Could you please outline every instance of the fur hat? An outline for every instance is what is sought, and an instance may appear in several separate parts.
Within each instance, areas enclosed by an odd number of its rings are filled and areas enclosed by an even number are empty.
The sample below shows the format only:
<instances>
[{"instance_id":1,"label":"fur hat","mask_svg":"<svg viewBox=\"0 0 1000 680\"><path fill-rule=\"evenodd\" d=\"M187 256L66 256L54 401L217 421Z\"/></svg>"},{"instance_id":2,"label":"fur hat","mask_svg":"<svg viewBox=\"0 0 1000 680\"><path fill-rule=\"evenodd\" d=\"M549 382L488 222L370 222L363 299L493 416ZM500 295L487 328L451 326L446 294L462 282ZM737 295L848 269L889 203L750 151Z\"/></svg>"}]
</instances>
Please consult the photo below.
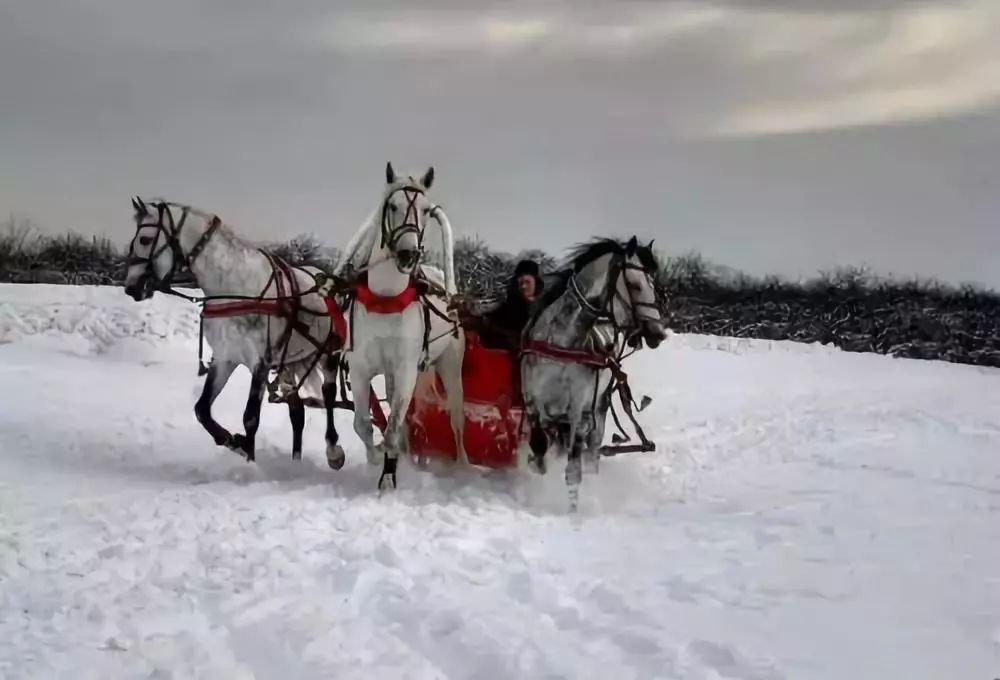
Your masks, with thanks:
<instances>
[{"instance_id":1,"label":"fur hat","mask_svg":"<svg viewBox=\"0 0 1000 680\"><path fill-rule=\"evenodd\" d=\"M520 276L526 274L534 276L536 279L540 278L540 270L538 264L531 260L525 259L518 262L514 271L514 277L515 279Z\"/></svg>"}]
</instances>

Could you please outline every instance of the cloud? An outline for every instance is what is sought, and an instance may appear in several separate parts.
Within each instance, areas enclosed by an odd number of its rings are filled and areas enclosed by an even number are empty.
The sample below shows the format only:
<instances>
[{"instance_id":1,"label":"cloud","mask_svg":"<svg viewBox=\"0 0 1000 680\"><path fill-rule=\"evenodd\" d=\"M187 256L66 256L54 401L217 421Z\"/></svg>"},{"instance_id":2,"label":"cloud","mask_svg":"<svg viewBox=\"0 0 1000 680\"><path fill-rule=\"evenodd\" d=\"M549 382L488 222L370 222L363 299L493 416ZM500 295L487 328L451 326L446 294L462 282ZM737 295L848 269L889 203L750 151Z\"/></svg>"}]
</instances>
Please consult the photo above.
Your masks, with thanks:
<instances>
[{"instance_id":1,"label":"cloud","mask_svg":"<svg viewBox=\"0 0 1000 680\"><path fill-rule=\"evenodd\" d=\"M460 51L475 53L506 51L513 53L525 50L541 51L551 55L614 50L627 50L653 45L670 37L698 29L719 20L725 13L725 8L678 2L656 7L624 2L615 13L605 10L590 12L551 5L506 12L460 11L399 11L383 14L356 13L338 14L323 23L313 36L314 41L326 49L339 52L373 51L418 56Z\"/></svg>"},{"instance_id":2,"label":"cloud","mask_svg":"<svg viewBox=\"0 0 1000 680\"><path fill-rule=\"evenodd\" d=\"M311 40L323 49L341 53L376 53L413 59L465 52L470 59L506 57L550 58L550 66L585 58L609 60L629 69L630 60L643 59L650 88L699 88L696 94L707 106L694 118L673 121L675 133L692 137L733 137L801 132L911 121L970 112L1000 102L1000 4L994 0L963 0L940 5L896 3L873 5L812 2L806 8L781 2L657 3L623 2L597 9L554 5L528 6L499 13L456 11L339 14L321 23ZM661 79L654 69L658 61L667 72L667 62L680 52L689 72L684 82Z\"/></svg>"},{"instance_id":3,"label":"cloud","mask_svg":"<svg viewBox=\"0 0 1000 680\"><path fill-rule=\"evenodd\" d=\"M707 135L732 136L809 132L818 130L915 121L982 110L1000 102L1000 43L995 38L1000 25L1000 5L990 0L953 3L939 6L911 5L884 12L855 12L794 14L770 12L742 12L730 15L733 58L746 64L747 72L767 85L759 96L735 106L705 126ZM774 83L767 72L790 79L789 87Z\"/></svg>"}]
</instances>

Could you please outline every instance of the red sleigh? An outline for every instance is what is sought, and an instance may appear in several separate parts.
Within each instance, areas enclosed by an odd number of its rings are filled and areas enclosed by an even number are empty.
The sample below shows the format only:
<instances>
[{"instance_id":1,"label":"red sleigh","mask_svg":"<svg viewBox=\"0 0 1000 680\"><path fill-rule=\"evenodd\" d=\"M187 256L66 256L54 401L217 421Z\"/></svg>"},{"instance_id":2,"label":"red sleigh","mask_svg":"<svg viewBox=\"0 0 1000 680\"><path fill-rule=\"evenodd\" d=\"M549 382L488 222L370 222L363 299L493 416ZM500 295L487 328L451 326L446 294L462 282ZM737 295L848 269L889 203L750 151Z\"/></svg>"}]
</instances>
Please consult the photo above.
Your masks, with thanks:
<instances>
[{"instance_id":1,"label":"red sleigh","mask_svg":"<svg viewBox=\"0 0 1000 680\"><path fill-rule=\"evenodd\" d=\"M518 447L526 440L527 428L523 426L523 406L519 389L515 382L515 361L508 351L484 347L474 331L466 330L466 344L462 373L464 396L464 445L471 464L494 468L512 467L516 465ZM457 459L456 447L446 407L446 395L442 382L432 368L420 373L406 419L411 455L432 458ZM370 401L374 424L384 431L387 417L373 391Z\"/></svg>"}]
</instances>

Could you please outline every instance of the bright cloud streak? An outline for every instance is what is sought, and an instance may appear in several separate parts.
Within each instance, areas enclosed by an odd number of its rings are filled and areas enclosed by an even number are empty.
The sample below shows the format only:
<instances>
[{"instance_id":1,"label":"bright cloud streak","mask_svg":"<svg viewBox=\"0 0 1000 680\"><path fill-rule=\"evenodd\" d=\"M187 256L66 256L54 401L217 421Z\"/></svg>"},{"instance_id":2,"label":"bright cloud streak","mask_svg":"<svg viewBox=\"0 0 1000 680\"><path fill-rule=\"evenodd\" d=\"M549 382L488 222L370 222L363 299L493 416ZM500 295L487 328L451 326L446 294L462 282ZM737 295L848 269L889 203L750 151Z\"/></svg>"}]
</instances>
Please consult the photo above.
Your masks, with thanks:
<instances>
[{"instance_id":1,"label":"bright cloud streak","mask_svg":"<svg viewBox=\"0 0 1000 680\"><path fill-rule=\"evenodd\" d=\"M653 7L623 4L594 15L556 11L485 16L467 12L402 15L389 18L343 15L321 30L320 40L325 48L340 51L377 51L415 56L458 51L509 55L512 59L526 50L571 58L588 54L625 60L638 51L655 54L680 36L715 50L750 82L761 82L760 87L735 95L720 112L710 113L687 127L683 134L696 137L726 137L789 133L915 120L962 113L1000 103L1000 3L995 0L968 0L939 6L909 5L878 12L869 10L813 12L767 10L707 4L675 4Z\"/></svg>"},{"instance_id":2,"label":"bright cloud streak","mask_svg":"<svg viewBox=\"0 0 1000 680\"><path fill-rule=\"evenodd\" d=\"M628 49L654 44L671 36L703 28L721 19L728 10L694 5L672 5L658 10L631 11L624 17L600 17L588 22L578 15L562 12L543 12L498 16L423 12L391 19L356 16L339 16L320 29L319 40L325 48L339 51L369 50L399 52L485 51L499 48L512 50L540 46L551 52L572 52L612 48Z\"/></svg>"},{"instance_id":3,"label":"bright cloud streak","mask_svg":"<svg viewBox=\"0 0 1000 680\"><path fill-rule=\"evenodd\" d=\"M1000 103L1000 44L995 37L1000 26L1000 4L990 0L949 4L945 6L911 6L883 14L857 12L834 20L821 14L794 17L745 12L731 18L737 33L748 36L744 42L734 43L735 55L746 60L751 71L760 71L754 61L780 73L783 68L812 77L811 87L792 92L776 92L758 100L744 103L708 125L708 135L735 136L787 133L917 120L965 113Z\"/></svg>"}]
</instances>

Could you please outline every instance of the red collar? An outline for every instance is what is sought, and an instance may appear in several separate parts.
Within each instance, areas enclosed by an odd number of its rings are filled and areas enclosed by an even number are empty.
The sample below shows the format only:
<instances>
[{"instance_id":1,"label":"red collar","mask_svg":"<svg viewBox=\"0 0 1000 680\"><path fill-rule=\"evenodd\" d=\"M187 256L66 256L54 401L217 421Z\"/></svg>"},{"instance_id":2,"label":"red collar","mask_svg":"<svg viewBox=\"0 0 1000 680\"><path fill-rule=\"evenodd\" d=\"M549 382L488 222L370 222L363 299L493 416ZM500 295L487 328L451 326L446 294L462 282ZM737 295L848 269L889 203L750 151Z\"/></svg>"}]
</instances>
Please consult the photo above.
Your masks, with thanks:
<instances>
[{"instance_id":1,"label":"red collar","mask_svg":"<svg viewBox=\"0 0 1000 680\"><path fill-rule=\"evenodd\" d=\"M362 304L369 313L382 314L392 314L401 312L417 299L418 293L412 282L400 293L392 297L379 296L372 292L367 283L367 275L362 275L354 287L358 302Z\"/></svg>"}]
</instances>

